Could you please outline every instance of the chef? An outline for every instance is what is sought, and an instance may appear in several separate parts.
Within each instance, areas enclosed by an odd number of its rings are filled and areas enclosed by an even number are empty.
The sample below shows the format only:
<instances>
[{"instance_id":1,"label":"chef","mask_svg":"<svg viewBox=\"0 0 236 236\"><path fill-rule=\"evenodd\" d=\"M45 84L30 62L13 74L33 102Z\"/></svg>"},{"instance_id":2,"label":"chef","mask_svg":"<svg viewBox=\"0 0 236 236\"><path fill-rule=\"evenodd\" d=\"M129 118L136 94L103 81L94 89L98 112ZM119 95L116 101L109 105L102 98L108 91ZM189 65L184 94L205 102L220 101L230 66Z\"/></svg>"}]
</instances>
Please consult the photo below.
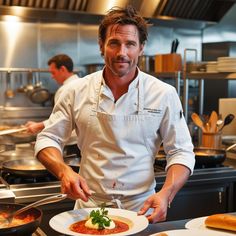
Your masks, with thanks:
<instances>
[{"instance_id":1,"label":"chef","mask_svg":"<svg viewBox=\"0 0 236 236\"><path fill-rule=\"evenodd\" d=\"M137 67L138 57L142 55L147 37L147 23L136 11L133 7L129 6L123 9L113 7L105 17L99 27L99 43L101 54L104 58L105 64L103 69L80 79L65 91L55 105L47 126L38 136L35 148L37 157L61 182L61 189L63 193L67 193L70 198L77 199L75 208L94 207L94 202L89 199L91 197L98 205L102 202L113 202L119 207L139 212L137 214L146 214L150 222L156 222L165 220L167 213L168 206L172 201L175 195L184 184L193 170L195 160L190 135L182 111L181 103L174 87L163 82L154 77L143 72ZM76 132L78 146L81 151L82 159L79 173L75 173L69 166L65 165L62 155L63 145L74 128ZM153 163L162 142L167 156L166 177L165 183L160 191L155 193L155 183Z\"/></svg>"},{"instance_id":2,"label":"chef","mask_svg":"<svg viewBox=\"0 0 236 236\"><path fill-rule=\"evenodd\" d=\"M49 71L53 79L60 85L61 85L57 91L56 92L54 98L54 103L56 103L64 89L66 90L67 85L71 82L75 80L80 79L79 78L73 71L74 64L72 58L65 54L57 54L48 60ZM28 121L25 125L27 128L27 132L34 134L36 134L40 132L47 124L48 120L47 120L40 122Z\"/></svg>"}]
</instances>

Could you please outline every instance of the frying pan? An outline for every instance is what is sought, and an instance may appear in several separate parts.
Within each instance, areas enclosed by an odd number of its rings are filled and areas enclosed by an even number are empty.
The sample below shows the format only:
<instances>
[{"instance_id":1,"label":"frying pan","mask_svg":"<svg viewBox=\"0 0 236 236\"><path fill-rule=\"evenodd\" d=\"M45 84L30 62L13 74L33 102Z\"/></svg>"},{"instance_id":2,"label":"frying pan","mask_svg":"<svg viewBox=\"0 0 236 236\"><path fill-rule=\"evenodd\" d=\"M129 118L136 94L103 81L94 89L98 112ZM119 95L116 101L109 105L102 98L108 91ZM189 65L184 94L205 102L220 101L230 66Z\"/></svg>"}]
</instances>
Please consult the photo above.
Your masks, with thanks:
<instances>
[{"instance_id":1,"label":"frying pan","mask_svg":"<svg viewBox=\"0 0 236 236\"><path fill-rule=\"evenodd\" d=\"M47 175L51 175L50 174L44 166L36 159L15 159L17 160L12 160L3 162L2 165L2 170L9 173L15 174L20 176L33 177L38 177Z\"/></svg>"},{"instance_id":2,"label":"frying pan","mask_svg":"<svg viewBox=\"0 0 236 236\"><path fill-rule=\"evenodd\" d=\"M36 230L39 226L42 218L42 212L40 209L36 208L32 208L22 213L18 216L20 216L22 220L23 219L29 215L34 217L34 220L28 223L21 225L10 227L4 228L0 228L0 235L3 236L13 236L11 235L20 236L28 236L32 235L32 233L36 231ZM12 213L21 208L25 206L24 205L11 203L0 203L0 212Z\"/></svg>"},{"instance_id":3,"label":"frying pan","mask_svg":"<svg viewBox=\"0 0 236 236\"><path fill-rule=\"evenodd\" d=\"M196 147L194 148L196 163L196 165L218 165L224 162L226 158L226 150L224 149L215 149L200 147Z\"/></svg>"}]
</instances>

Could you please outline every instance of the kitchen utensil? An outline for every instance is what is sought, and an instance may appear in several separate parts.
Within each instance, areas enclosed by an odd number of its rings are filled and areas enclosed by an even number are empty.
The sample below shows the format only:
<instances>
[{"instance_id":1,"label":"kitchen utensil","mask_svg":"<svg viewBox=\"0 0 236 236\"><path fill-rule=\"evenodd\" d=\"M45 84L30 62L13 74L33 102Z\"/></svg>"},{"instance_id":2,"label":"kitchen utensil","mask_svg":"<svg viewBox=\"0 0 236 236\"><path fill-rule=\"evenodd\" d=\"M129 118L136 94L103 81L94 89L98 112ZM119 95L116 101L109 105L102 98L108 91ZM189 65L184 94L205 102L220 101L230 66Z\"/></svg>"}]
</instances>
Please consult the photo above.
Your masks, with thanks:
<instances>
[{"instance_id":1,"label":"kitchen utensil","mask_svg":"<svg viewBox=\"0 0 236 236\"><path fill-rule=\"evenodd\" d=\"M195 147L194 150L196 162L196 166L200 165L200 166L204 165L208 166L209 165L217 165L221 164L225 161L226 157L226 153L230 150L236 146L236 144L234 144L225 149L221 148L221 149L210 148L200 147Z\"/></svg>"},{"instance_id":2,"label":"kitchen utensil","mask_svg":"<svg viewBox=\"0 0 236 236\"><path fill-rule=\"evenodd\" d=\"M218 114L214 111L213 110L208 121L209 125L209 131L213 133L217 131L217 126Z\"/></svg>"},{"instance_id":3,"label":"kitchen utensil","mask_svg":"<svg viewBox=\"0 0 236 236\"><path fill-rule=\"evenodd\" d=\"M219 130L220 131L227 125L229 125L233 120L235 116L233 114L229 114L225 117L223 125Z\"/></svg>"},{"instance_id":4,"label":"kitchen utensil","mask_svg":"<svg viewBox=\"0 0 236 236\"><path fill-rule=\"evenodd\" d=\"M210 148L214 148L216 149L221 148L222 143L221 140L221 132L203 132L202 135L201 142L201 146L204 147Z\"/></svg>"},{"instance_id":5,"label":"kitchen utensil","mask_svg":"<svg viewBox=\"0 0 236 236\"><path fill-rule=\"evenodd\" d=\"M174 52L175 53L176 53L178 48L179 42L179 40L177 39L175 39Z\"/></svg>"},{"instance_id":6,"label":"kitchen utensil","mask_svg":"<svg viewBox=\"0 0 236 236\"><path fill-rule=\"evenodd\" d=\"M5 130L0 131L0 136L3 135L4 135L20 132L25 131L28 129L26 127L22 127L22 128L11 129Z\"/></svg>"},{"instance_id":7,"label":"kitchen utensil","mask_svg":"<svg viewBox=\"0 0 236 236\"><path fill-rule=\"evenodd\" d=\"M47 170L36 158L33 159L27 158L23 159L17 159L8 161L4 161L2 164L2 170L6 172L14 174L20 176L31 177L37 177L51 175Z\"/></svg>"},{"instance_id":8,"label":"kitchen utensil","mask_svg":"<svg viewBox=\"0 0 236 236\"><path fill-rule=\"evenodd\" d=\"M11 76L10 72L7 72L6 79L7 88L5 94L7 98L12 98L16 95L15 94L12 88L11 87Z\"/></svg>"},{"instance_id":9,"label":"kitchen utensil","mask_svg":"<svg viewBox=\"0 0 236 236\"><path fill-rule=\"evenodd\" d=\"M171 44L171 52L169 53L174 53L175 44L175 40L173 40Z\"/></svg>"},{"instance_id":10,"label":"kitchen utensil","mask_svg":"<svg viewBox=\"0 0 236 236\"><path fill-rule=\"evenodd\" d=\"M17 92L20 93L24 93L25 92L25 88L23 84L23 78L22 74L19 74L20 87L17 88Z\"/></svg>"},{"instance_id":11,"label":"kitchen utensil","mask_svg":"<svg viewBox=\"0 0 236 236\"><path fill-rule=\"evenodd\" d=\"M226 150L222 149L218 149L201 147L195 147L194 150L196 162L195 166L202 166L215 165L213 166L223 163L226 158Z\"/></svg>"},{"instance_id":12,"label":"kitchen utensil","mask_svg":"<svg viewBox=\"0 0 236 236\"><path fill-rule=\"evenodd\" d=\"M10 236L14 235L21 236L32 235L36 230L39 227L42 217L43 214L41 210L37 208L32 208L24 212L19 215L19 218L23 220L29 218L27 217L31 217L34 218L30 222L23 224L15 226L3 228L0 228L0 235L3 236ZM10 214L23 207L24 207L24 205L11 203L0 203L0 212L3 213Z\"/></svg>"},{"instance_id":13,"label":"kitchen utensil","mask_svg":"<svg viewBox=\"0 0 236 236\"><path fill-rule=\"evenodd\" d=\"M34 103L41 104L49 100L50 96L50 94L48 90L46 88L42 87L42 85L40 81L40 78L39 79L36 75L35 79L36 77L36 83L33 89L28 95L32 102ZM39 78L40 76L40 74L38 74Z\"/></svg>"},{"instance_id":14,"label":"kitchen utensil","mask_svg":"<svg viewBox=\"0 0 236 236\"><path fill-rule=\"evenodd\" d=\"M57 194L59 195L55 195L48 197L47 197L35 202L28 205L15 211L16 212L12 212L3 220L10 224L15 216L19 215L24 212L34 207L40 206L43 205L60 201L65 199L66 197L67 199L67 194Z\"/></svg>"},{"instance_id":15,"label":"kitchen utensil","mask_svg":"<svg viewBox=\"0 0 236 236\"><path fill-rule=\"evenodd\" d=\"M199 116L198 114L194 113L192 113L191 117L193 121L195 124L196 125L200 128L202 128L200 129L204 132L207 132L206 127L205 129L204 124L202 120Z\"/></svg>"}]
</instances>

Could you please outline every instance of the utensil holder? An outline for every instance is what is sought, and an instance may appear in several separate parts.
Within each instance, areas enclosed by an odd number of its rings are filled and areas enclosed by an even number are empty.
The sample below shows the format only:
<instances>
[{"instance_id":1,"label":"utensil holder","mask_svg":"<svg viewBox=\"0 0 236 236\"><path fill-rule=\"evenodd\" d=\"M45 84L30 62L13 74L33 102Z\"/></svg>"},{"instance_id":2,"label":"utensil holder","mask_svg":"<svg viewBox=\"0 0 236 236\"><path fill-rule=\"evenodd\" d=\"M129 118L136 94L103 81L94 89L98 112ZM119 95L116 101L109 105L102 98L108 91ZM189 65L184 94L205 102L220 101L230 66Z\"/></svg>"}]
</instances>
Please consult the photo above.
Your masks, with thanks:
<instances>
[{"instance_id":1,"label":"utensil holder","mask_svg":"<svg viewBox=\"0 0 236 236\"><path fill-rule=\"evenodd\" d=\"M171 54L157 54L155 57L155 63L154 68L156 73L165 72L169 73L172 72L181 71L182 69L182 59L180 54L173 53Z\"/></svg>"},{"instance_id":2,"label":"utensil holder","mask_svg":"<svg viewBox=\"0 0 236 236\"><path fill-rule=\"evenodd\" d=\"M222 138L222 133L220 132L213 133L207 132L203 132L202 135L202 140L201 147L213 148L214 149L219 149L221 148Z\"/></svg>"}]
</instances>

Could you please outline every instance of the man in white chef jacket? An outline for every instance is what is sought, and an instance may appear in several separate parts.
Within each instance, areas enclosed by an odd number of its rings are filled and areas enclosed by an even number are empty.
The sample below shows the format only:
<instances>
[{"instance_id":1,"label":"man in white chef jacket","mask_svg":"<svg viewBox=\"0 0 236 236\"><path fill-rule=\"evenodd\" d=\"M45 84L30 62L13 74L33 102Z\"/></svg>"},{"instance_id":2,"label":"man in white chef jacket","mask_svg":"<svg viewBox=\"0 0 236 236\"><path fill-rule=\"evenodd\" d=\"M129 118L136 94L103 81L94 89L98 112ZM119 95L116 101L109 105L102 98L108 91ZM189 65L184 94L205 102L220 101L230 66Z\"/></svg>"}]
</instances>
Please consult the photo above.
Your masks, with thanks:
<instances>
[{"instance_id":1,"label":"man in white chef jacket","mask_svg":"<svg viewBox=\"0 0 236 236\"><path fill-rule=\"evenodd\" d=\"M73 68L74 67L73 60L68 55L64 54L57 54L48 60L49 71L53 79L60 85L61 85L57 91L56 92L54 98L54 104L58 100L64 89L66 90L66 87L70 82L75 81L80 78L75 74L74 75ZM29 121L26 123L27 131L30 133L36 134L40 132L47 124L48 120L44 120L46 121L39 122ZM72 135L70 139L70 143L74 143L74 142L76 135Z\"/></svg>"},{"instance_id":2,"label":"man in white chef jacket","mask_svg":"<svg viewBox=\"0 0 236 236\"><path fill-rule=\"evenodd\" d=\"M175 195L184 184L193 170L195 161L191 139L182 111L181 103L174 87L163 82L154 77L140 71L137 65L139 56L143 54L144 46L147 36L147 22L130 6L124 9L112 9L104 18L99 28L99 40L100 50L105 62L105 67L101 70L82 78L62 95L56 104L49 119L49 124L38 136L35 148L37 157L61 182L61 189L63 193L67 193L70 198L77 199L75 208L94 207L94 203L87 198L91 196L98 204L102 202L114 202L126 209L136 211L140 214L148 214L148 220L152 223L165 220L168 206L172 201ZM62 153L62 147L64 142L68 137L74 128L78 136L77 141L82 155L79 175L63 162ZM153 166L156 154L162 142L167 156L166 177L165 183L159 192L155 193L155 182Z\"/></svg>"}]
</instances>

